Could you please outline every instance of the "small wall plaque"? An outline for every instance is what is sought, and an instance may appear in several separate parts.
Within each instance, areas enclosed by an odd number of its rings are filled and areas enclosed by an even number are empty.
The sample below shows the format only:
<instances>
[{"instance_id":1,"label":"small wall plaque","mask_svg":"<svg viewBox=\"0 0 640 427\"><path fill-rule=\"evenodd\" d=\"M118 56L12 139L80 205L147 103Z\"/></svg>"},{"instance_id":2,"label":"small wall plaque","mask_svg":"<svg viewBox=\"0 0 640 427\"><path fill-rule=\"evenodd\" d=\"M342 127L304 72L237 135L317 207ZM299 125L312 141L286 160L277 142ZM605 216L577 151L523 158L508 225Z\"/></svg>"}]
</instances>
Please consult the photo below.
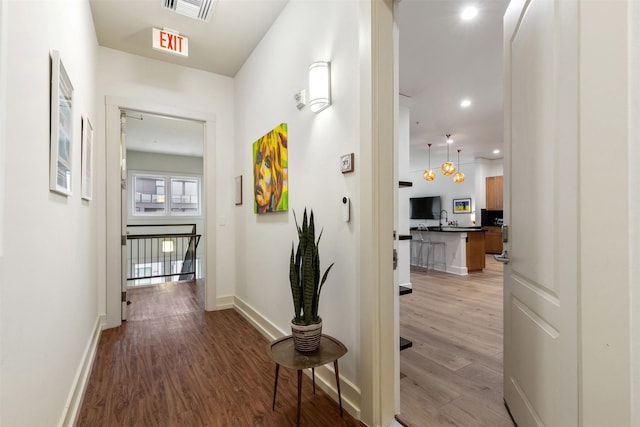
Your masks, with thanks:
<instances>
[{"instance_id":1,"label":"small wall plaque","mask_svg":"<svg viewBox=\"0 0 640 427\"><path fill-rule=\"evenodd\" d=\"M350 153L342 156L341 155L340 162L340 169L343 174L346 173L353 172L354 170L354 153Z\"/></svg>"}]
</instances>

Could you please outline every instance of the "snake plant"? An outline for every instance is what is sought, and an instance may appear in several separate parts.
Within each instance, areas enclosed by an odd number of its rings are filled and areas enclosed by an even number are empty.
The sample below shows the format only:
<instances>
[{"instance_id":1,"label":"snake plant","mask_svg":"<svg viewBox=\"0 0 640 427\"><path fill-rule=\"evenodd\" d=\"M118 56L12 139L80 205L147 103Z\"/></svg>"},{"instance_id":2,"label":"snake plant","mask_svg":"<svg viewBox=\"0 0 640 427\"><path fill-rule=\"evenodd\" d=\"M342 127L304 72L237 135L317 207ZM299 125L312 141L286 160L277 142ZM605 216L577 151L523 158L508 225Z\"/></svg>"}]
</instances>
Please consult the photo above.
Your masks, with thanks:
<instances>
[{"instance_id":1,"label":"snake plant","mask_svg":"<svg viewBox=\"0 0 640 427\"><path fill-rule=\"evenodd\" d=\"M318 315L318 310L321 290L333 265L333 262L326 270L320 280L320 262L318 248L322 234L322 230L316 242L313 210L311 212L307 223L307 212L305 208L301 228L293 211L299 239L298 246L294 254L294 245L293 241L290 260L290 282L295 312L295 316L291 321L297 325L309 325L318 323L322 320Z\"/></svg>"}]
</instances>

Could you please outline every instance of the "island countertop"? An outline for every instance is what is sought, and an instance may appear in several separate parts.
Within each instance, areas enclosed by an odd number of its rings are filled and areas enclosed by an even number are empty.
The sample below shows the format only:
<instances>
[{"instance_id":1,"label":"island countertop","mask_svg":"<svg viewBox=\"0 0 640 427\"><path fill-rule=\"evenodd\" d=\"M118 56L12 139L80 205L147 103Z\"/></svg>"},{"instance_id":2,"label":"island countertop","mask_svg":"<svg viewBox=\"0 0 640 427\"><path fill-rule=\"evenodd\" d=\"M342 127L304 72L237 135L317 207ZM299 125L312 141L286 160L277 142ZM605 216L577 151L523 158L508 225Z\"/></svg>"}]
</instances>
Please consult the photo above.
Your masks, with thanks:
<instances>
[{"instance_id":1,"label":"island countertop","mask_svg":"<svg viewBox=\"0 0 640 427\"><path fill-rule=\"evenodd\" d=\"M430 226L425 229L424 228L412 227L411 226L410 231L423 231L436 232L457 233L480 232L487 232L480 227L459 227L447 226L442 228L435 226Z\"/></svg>"},{"instance_id":2,"label":"island countertop","mask_svg":"<svg viewBox=\"0 0 640 427\"><path fill-rule=\"evenodd\" d=\"M413 236L412 245L411 263L416 266L461 275L466 275L470 272L483 270L485 266L485 230L473 227L441 227L434 226L426 229L410 228Z\"/></svg>"}]
</instances>

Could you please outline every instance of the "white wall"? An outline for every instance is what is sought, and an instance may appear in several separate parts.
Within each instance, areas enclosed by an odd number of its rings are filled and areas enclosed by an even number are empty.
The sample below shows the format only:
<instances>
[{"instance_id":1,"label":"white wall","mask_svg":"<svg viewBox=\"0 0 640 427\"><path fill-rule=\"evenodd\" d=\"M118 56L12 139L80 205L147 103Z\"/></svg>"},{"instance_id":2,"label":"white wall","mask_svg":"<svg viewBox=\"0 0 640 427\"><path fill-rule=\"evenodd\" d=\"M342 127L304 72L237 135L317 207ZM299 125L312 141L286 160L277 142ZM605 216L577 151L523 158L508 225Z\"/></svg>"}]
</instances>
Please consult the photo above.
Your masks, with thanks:
<instances>
[{"instance_id":1,"label":"white wall","mask_svg":"<svg viewBox=\"0 0 640 427\"><path fill-rule=\"evenodd\" d=\"M397 162L399 181L410 181L413 177L410 172L409 168L410 160L410 112L411 102L410 98L401 95L399 98L400 102L399 109L398 137L399 141L398 156ZM399 189L398 194L398 232L402 234L409 234L409 218L410 214L409 205L409 193L408 188L404 187Z\"/></svg>"},{"instance_id":2,"label":"white wall","mask_svg":"<svg viewBox=\"0 0 640 427\"><path fill-rule=\"evenodd\" d=\"M0 0L0 258L2 257L4 245L4 208L5 164L5 125L7 102L6 86L7 82L7 29L8 13L7 0Z\"/></svg>"},{"instance_id":3,"label":"white wall","mask_svg":"<svg viewBox=\"0 0 640 427\"><path fill-rule=\"evenodd\" d=\"M7 59L6 50L8 11L7 0L0 0L0 287L5 282L3 250L4 246L4 199L5 193L4 189L5 177L5 143L6 137L5 133L6 123L5 117L7 100L6 91L7 66L6 61ZM0 331L0 362L4 354L2 345L3 339L2 333ZM2 319L3 296L0 291L0 319ZM0 425L3 415L3 406L0 400ZM3 383L2 376L0 373L0 393L3 388Z\"/></svg>"},{"instance_id":4,"label":"white wall","mask_svg":"<svg viewBox=\"0 0 640 427\"><path fill-rule=\"evenodd\" d=\"M358 2L290 1L270 30L236 76L236 169L234 175L243 174L244 204L233 209L237 221L236 250L237 296L274 325L282 333L289 334L293 308L289 283L289 258L292 241L297 239L292 210L301 218L304 207L313 208L318 229L325 228L319 248L322 268L336 262L323 289L319 310L324 323L323 332L337 337L349 348L349 352L340 362L340 374L357 385L357 365L359 358L359 293L356 282L356 234L360 215L358 174L360 158L356 151L359 144L359 99ZM259 215L253 214L252 142L282 122L288 123L289 187L289 212ZM320 60L331 60L333 106L315 115L308 109L297 111L293 95L307 86L309 63ZM355 151L355 172L343 175L339 170L339 156ZM341 220L341 199L343 195L352 195L351 222L347 224Z\"/></svg>"},{"instance_id":5,"label":"white wall","mask_svg":"<svg viewBox=\"0 0 640 427\"><path fill-rule=\"evenodd\" d=\"M5 253L0 267L1 333L2 349L0 371L2 382L0 394L1 424L5 426L53 426L60 422L86 347L98 319L97 211L105 208L98 196L89 202L81 200L80 193L80 116L87 115L93 122L98 120L95 107L95 71L97 44L88 1L8 1L8 12L12 18L6 21L8 86L6 90L7 113L6 120L5 174L10 185L5 187ZM58 50L74 87L72 196L66 197L49 191L49 52L54 49ZM94 184L99 185L101 179L97 176Z\"/></svg>"},{"instance_id":6,"label":"white wall","mask_svg":"<svg viewBox=\"0 0 640 427\"><path fill-rule=\"evenodd\" d=\"M630 98L629 127L627 166L629 173L629 197L630 203L628 215L630 251L630 283L640 283L640 225L637 220L640 216L640 172L637 167L637 163L640 158L640 146L638 142L640 136L640 30L637 25L631 25L629 29L630 33L630 46L629 77L630 85L629 94ZM640 402L640 288L632 286L630 294L631 318L630 322L631 326L631 402ZM640 405L631 404L631 426L640 426ZM630 5L631 22L640 22L640 4L633 1Z\"/></svg>"},{"instance_id":7,"label":"white wall","mask_svg":"<svg viewBox=\"0 0 640 427\"><path fill-rule=\"evenodd\" d=\"M159 153L142 152L131 150L127 150L127 169L132 170L158 172L181 173L194 175L202 175L203 171L203 157L171 155Z\"/></svg>"},{"instance_id":8,"label":"white wall","mask_svg":"<svg viewBox=\"0 0 640 427\"><path fill-rule=\"evenodd\" d=\"M410 181L409 167L410 157L410 112L411 102L410 98L400 95L399 99L398 140L398 147L397 170L399 181ZM402 240L397 243L398 257L398 265L396 270L398 277L398 284L411 286L410 269L410 262L411 240ZM410 215L409 204L409 194L408 187L398 188L397 205L398 224L397 229L398 234L410 235L409 217Z\"/></svg>"},{"instance_id":9,"label":"white wall","mask_svg":"<svg viewBox=\"0 0 640 427\"><path fill-rule=\"evenodd\" d=\"M428 152L424 147L414 145L410 147L410 160L409 171L415 187L411 191L411 197L415 197L435 195L447 195L447 201L443 200L442 208L447 210L450 220L458 220L460 225L470 225L474 215L462 214L456 214L452 216L452 196L459 197L472 197L472 210L476 211L476 225L480 225L480 210L486 207L486 200L485 177L503 175L503 158L491 159L480 158L470 159L466 156L464 148L461 152L462 171L465 176L465 181L461 184L454 184L451 177L445 177L440 172L440 166L446 159L446 152L443 144L433 144L431 154L431 168L436 171L436 179L430 183L425 181L422 176L423 172L428 167ZM455 142L450 149L450 159L457 166L457 148ZM430 225L438 225L436 220L423 221ZM412 221L410 226L415 226L419 221Z\"/></svg>"},{"instance_id":10,"label":"white wall","mask_svg":"<svg viewBox=\"0 0 640 427\"><path fill-rule=\"evenodd\" d=\"M205 129L205 186L207 204L206 233L211 238L206 241L208 279L207 288L215 273L216 291L207 292L206 308L213 309L217 304L217 297L233 295L235 279L233 201L232 196L233 172L234 118L234 82L231 78L137 56L101 47L98 50L98 112L104 117L106 96L131 105L152 105L165 110L195 112L200 116L212 116L216 126ZM107 198L107 230L114 228L109 218L117 217L119 192L112 189L118 185L118 155L116 147L111 146L101 153L106 160ZM118 267L107 265L107 283L101 293L107 295L101 302L101 307L107 311L107 320L110 327L119 324L119 285L117 275L108 275ZM119 242L117 230L106 235L108 259L117 261ZM101 120L96 125L96 140L102 144L105 137L105 122Z\"/></svg>"},{"instance_id":11,"label":"white wall","mask_svg":"<svg viewBox=\"0 0 640 427\"><path fill-rule=\"evenodd\" d=\"M432 164L431 167L436 170L436 179L433 181L426 181L423 177L423 170L413 170L409 171L409 180L413 182L413 186L404 191L408 191L410 197L441 196L441 209L446 210L448 221L452 221L457 220L460 226L467 226L472 225L471 220L471 214L453 214L453 199L472 197L472 212L476 207L477 200L475 196L475 164L462 162L462 170L465 176L465 181L457 185L453 180L453 176L444 176L441 174L439 164ZM410 220L411 227L415 227L419 224L425 224L429 226L438 225L439 221L437 220ZM442 218L443 224L445 217L444 212ZM479 223L479 211L478 211L477 219Z\"/></svg>"}]
</instances>

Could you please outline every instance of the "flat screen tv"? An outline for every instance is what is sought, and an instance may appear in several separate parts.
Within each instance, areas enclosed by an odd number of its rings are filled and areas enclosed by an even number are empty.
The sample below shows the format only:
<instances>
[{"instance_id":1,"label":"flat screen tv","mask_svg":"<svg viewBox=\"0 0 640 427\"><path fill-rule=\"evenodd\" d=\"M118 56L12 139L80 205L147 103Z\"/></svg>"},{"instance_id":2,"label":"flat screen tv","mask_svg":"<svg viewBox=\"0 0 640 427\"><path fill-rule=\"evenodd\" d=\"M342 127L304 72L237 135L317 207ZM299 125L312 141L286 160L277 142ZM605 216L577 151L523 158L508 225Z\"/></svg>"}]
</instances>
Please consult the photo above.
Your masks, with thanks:
<instances>
[{"instance_id":1,"label":"flat screen tv","mask_svg":"<svg viewBox=\"0 0 640 427\"><path fill-rule=\"evenodd\" d=\"M429 197L410 198L410 219L439 219L441 208L441 200L440 196L433 196Z\"/></svg>"}]
</instances>

